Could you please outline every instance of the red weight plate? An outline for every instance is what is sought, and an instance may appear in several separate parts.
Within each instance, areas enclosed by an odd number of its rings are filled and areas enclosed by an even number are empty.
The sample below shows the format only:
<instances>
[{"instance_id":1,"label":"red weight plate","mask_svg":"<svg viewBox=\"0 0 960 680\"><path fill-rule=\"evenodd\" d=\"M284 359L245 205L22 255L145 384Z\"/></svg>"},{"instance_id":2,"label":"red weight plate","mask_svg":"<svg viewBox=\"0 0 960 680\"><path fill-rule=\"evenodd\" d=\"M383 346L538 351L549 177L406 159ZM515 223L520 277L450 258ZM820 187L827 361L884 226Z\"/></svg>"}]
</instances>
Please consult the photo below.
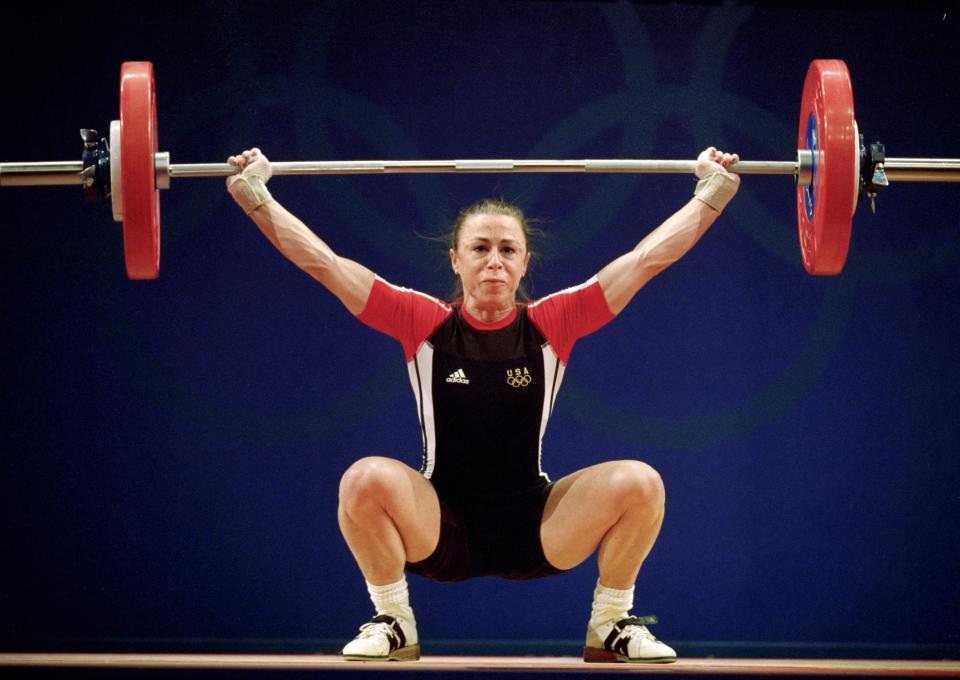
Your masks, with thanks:
<instances>
[{"instance_id":1,"label":"red weight plate","mask_svg":"<svg viewBox=\"0 0 960 680\"><path fill-rule=\"evenodd\" d=\"M798 149L811 149L814 158L813 181L809 187L797 186L797 207L799 236L804 266L811 275L836 275L843 269L849 246L853 212L859 187L857 167L859 158L859 143L854 116L852 85L846 64L840 60L815 60L810 64L804 84L800 110Z\"/></svg>"},{"instance_id":2,"label":"red weight plate","mask_svg":"<svg viewBox=\"0 0 960 680\"><path fill-rule=\"evenodd\" d=\"M127 274L130 279L155 279L159 276L160 241L159 191L156 186L154 155L158 148L154 72L151 62L124 62L121 68L120 89L120 151L122 184L124 248Z\"/></svg>"}]
</instances>

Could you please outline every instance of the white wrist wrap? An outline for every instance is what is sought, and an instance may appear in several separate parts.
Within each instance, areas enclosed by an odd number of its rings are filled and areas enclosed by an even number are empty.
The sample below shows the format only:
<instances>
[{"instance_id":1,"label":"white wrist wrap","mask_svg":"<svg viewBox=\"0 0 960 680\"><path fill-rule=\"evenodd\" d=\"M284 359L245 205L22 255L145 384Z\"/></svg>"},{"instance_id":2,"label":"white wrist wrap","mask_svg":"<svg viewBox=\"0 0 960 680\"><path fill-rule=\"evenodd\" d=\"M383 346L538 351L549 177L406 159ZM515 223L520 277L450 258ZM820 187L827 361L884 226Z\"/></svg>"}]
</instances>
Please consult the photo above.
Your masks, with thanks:
<instances>
[{"instance_id":1,"label":"white wrist wrap","mask_svg":"<svg viewBox=\"0 0 960 680\"><path fill-rule=\"evenodd\" d=\"M237 177L237 180L231 183L229 190L237 204L249 215L258 207L274 199L266 187L264 179L258 175L246 175L242 174Z\"/></svg>"},{"instance_id":2,"label":"white wrist wrap","mask_svg":"<svg viewBox=\"0 0 960 680\"><path fill-rule=\"evenodd\" d=\"M716 172L699 181L694 192L694 197L708 205L720 214L727 204L736 193L739 185L736 181L724 173Z\"/></svg>"}]
</instances>

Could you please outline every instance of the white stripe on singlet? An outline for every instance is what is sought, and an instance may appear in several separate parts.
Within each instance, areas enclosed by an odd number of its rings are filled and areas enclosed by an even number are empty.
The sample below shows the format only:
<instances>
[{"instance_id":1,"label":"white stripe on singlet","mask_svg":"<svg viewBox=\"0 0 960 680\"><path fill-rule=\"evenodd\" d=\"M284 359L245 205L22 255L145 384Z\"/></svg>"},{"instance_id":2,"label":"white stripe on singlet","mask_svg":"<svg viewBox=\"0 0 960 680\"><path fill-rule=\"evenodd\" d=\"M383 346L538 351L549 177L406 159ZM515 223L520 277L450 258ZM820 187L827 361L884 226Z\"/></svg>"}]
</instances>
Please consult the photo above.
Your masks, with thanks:
<instances>
[{"instance_id":1,"label":"white stripe on singlet","mask_svg":"<svg viewBox=\"0 0 960 680\"><path fill-rule=\"evenodd\" d=\"M436 441L436 434L434 418L434 405L432 392L433 348L429 342L423 342L412 360L408 362L408 373L417 402L418 414L420 420L423 445L423 457L421 471L425 478L430 479L435 465Z\"/></svg>"},{"instance_id":2,"label":"white stripe on singlet","mask_svg":"<svg viewBox=\"0 0 960 680\"><path fill-rule=\"evenodd\" d=\"M555 292L528 304L528 311L540 305L545 301L557 296L573 293L584 289L594 284L597 280L597 276L595 275L584 282Z\"/></svg>"},{"instance_id":3,"label":"white stripe on singlet","mask_svg":"<svg viewBox=\"0 0 960 680\"><path fill-rule=\"evenodd\" d=\"M541 346L544 369L544 394L539 437L538 466L539 474L549 482L549 477L542 469L543 440L547 425L553 409L555 397L558 391L563 378L565 368L548 342Z\"/></svg>"}]
</instances>

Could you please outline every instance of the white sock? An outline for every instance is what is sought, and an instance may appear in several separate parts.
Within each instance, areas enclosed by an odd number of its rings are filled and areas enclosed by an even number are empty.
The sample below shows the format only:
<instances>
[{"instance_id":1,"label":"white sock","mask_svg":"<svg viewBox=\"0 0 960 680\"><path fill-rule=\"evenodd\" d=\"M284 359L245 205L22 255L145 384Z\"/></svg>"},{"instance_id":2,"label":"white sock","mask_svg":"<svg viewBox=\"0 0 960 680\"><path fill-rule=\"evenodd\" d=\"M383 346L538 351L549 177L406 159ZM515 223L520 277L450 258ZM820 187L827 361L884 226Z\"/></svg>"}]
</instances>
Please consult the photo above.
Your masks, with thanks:
<instances>
[{"instance_id":1,"label":"white sock","mask_svg":"<svg viewBox=\"0 0 960 680\"><path fill-rule=\"evenodd\" d=\"M409 604L409 594L405 574L400 580L394 583L380 586L374 585L367 582L367 589L377 613L403 617L412 624L415 623L413 612Z\"/></svg>"},{"instance_id":2,"label":"white sock","mask_svg":"<svg viewBox=\"0 0 960 680\"><path fill-rule=\"evenodd\" d=\"M602 625L610 623L627 617L630 610L633 606L634 587L623 590L613 589L602 585L598 580L594 593L591 615L590 625L595 629Z\"/></svg>"}]
</instances>

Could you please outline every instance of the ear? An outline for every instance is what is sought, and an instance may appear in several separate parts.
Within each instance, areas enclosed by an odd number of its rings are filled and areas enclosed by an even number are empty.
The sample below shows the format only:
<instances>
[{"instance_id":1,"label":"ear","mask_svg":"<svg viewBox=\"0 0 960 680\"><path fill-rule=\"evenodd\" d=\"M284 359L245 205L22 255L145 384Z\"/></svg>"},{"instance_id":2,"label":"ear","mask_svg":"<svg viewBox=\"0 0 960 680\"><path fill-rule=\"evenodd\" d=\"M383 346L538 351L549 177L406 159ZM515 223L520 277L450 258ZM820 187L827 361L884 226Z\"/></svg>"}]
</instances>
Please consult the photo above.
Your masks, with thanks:
<instances>
[{"instance_id":1,"label":"ear","mask_svg":"<svg viewBox=\"0 0 960 680\"><path fill-rule=\"evenodd\" d=\"M527 269L528 268L532 253L528 251L525 256L522 275L526 275Z\"/></svg>"},{"instance_id":2,"label":"ear","mask_svg":"<svg viewBox=\"0 0 960 680\"><path fill-rule=\"evenodd\" d=\"M453 270L455 274L459 275L459 262L457 253L455 249L451 248L449 251L451 261L451 265Z\"/></svg>"}]
</instances>

